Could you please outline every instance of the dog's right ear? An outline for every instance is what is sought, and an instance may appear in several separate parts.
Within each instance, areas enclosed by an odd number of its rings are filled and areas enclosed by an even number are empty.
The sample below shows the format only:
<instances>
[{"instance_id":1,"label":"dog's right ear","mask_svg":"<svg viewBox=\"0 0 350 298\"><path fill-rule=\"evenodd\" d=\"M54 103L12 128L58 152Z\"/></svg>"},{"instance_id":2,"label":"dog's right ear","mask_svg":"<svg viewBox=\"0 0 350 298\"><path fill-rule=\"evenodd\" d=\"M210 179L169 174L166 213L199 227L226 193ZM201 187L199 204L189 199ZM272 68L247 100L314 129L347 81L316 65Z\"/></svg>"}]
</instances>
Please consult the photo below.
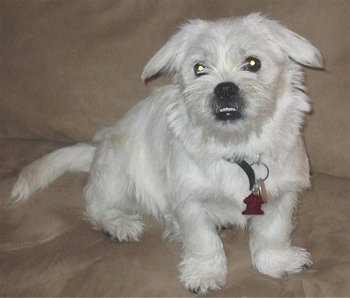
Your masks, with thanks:
<instances>
[{"instance_id":1,"label":"dog's right ear","mask_svg":"<svg viewBox=\"0 0 350 298\"><path fill-rule=\"evenodd\" d=\"M248 16L254 21L262 23L269 29L270 37L270 41L276 45L285 53L295 62L303 66L317 69L321 69L324 67L324 63L323 58L319 50L314 46L306 39L298 34L288 29L276 21L268 19L259 14L254 13Z\"/></svg>"},{"instance_id":2,"label":"dog's right ear","mask_svg":"<svg viewBox=\"0 0 350 298\"><path fill-rule=\"evenodd\" d=\"M207 22L200 20L193 20L181 27L181 28L176 34L172 36L170 40L153 56L146 65L143 72L142 76L142 80L146 83L150 80L160 75L169 75L173 76L177 74L186 56L189 43L194 40L196 35L200 34L207 24Z\"/></svg>"}]
</instances>

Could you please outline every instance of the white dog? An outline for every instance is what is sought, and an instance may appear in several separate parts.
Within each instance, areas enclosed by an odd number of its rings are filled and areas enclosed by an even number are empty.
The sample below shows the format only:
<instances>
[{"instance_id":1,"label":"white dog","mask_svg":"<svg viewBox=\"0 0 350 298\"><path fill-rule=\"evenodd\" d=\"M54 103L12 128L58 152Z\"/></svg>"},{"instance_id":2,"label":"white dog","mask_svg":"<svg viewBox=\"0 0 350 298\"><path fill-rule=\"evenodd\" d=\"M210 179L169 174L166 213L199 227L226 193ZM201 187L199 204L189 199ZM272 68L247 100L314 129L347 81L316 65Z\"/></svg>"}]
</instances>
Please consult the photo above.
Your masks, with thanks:
<instances>
[{"instance_id":1,"label":"white dog","mask_svg":"<svg viewBox=\"0 0 350 298\"><path fill-rule=\"evenodd\" d=\"M302 67L322 68L322 58L318 50L305 39L276 22L257 14L251 14L245 17L215 21L193 20L183 26L155 55L145 67L142 77L144 82L158 75L170 75L173 83L155 90L149 97L138 104L114 126L99 131L91 144L80 144L58 150L32 163L21 172L12 192L13 197L23 202L33 191L43 188L66 171L83 171L91 173L85 190L86 212L94 226L108 232L112 238L122 241L138 241L144 227L141 214L150 214L166 223L165 235L181 239L183 245L182 259L179 267L181 280L189 291L204 293L223 287L227 275L226 259L218 231L222 227L249 225L252 262L259 271L274 277L280 277L303 270L312 264L309 253L305 249L291 246L290 234L293 228L292 219L299 194L310 185L308 160L301 135L301 129L304 117L310 110L309 100L305 92ZM268 197L268 201L260 207L261 201L250 206L246 199L252 192L257 199Z\"/></svg>"}]
</instances>

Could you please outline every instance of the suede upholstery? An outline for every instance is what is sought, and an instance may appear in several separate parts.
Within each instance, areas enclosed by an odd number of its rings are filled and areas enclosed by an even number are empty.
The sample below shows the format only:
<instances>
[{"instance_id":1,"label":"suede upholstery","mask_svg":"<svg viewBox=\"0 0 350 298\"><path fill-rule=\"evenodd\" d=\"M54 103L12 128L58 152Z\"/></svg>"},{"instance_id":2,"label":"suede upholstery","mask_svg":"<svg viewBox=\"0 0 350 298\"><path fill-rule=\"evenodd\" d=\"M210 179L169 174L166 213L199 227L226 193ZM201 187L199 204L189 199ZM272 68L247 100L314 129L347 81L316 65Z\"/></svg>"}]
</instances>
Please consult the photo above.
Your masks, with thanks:
<instances>
[{"instance_id":1,"label":"suede upholstery","mask_svg":"<svg viewBox=\"0 0 350 298\"><path fill-rule=\"evenodd\" d=\"M297 0L293 1L263 0L164 0L160 1L150 0L64 0L60 1L18 0L0 0L1 43L0 98L0 296L193 296L184 290L177 277L177 267L181 247L161 240L162 225L148 218L146 230L139 243L118 243L110 241L103 233L93 230L88 222L84 220L82 194L87 174L66 174L42 192L35 193L32 200L22 205L9 204L10 190L20 169L26 164L55 149L79 142L89 141L99 129L112 124L137 102L149 94L151 88L164 83L167 79L161 79L145 86L140 78L144 65L175 31L180 24L191 18L213 19L247 14L257 10L281 22L308 39L323 52L326 63L325 71L306 70L306 79L314 113L307 119L305 138L312 166L313 186L303 197L297 212L297 227L293 234L293 240L297 245L305 247L312 253L314 264L312 268L302 273L282 279L274 279L259 273L252 268L248 247L248 231L228 230L221 233L228 260L228 275L226 287L210 296L298 296L317 297L350 295L350 202L347 197L350 191L350 103L348 99L350 80L348 53L350 53L349 22L350 0Z\"/></svg>"}]
</instances>

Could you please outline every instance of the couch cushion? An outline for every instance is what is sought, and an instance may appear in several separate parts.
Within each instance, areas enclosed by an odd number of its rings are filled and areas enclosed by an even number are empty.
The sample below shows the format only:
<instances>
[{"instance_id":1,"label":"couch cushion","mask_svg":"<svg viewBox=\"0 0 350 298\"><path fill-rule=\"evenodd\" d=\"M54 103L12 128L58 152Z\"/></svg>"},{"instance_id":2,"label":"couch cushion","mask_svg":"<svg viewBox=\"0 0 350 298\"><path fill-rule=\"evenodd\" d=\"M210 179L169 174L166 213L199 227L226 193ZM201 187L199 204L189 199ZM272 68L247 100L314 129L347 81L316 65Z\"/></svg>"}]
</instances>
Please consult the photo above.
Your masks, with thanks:
<instances>
[{"instance_id":1,"label":"couch cushion","mask_svg":"<svg viewBox=\"0 0 350 298\"><path fill-rule=\"evenodd\" d=\"M59 179L47 189L33 195L33 200L21 205L6 205L3 199L0 206L0 296L118 296L131 297L162 296L188 296L179 281L176 267L180 256L180 245L167 243L161 239L162 226L151 219L147 219L146 230L139 243L123 243L113 242L101 232L93 230L83 216L82 191L86 178L84 174L75 176L68 174ZM347 197L350 191L350 180L320 175L315 175L313 179L313 188L304 195L297 213L297 227L293 235L294 244L307 248L312 253L314 264L310 270L282 279L274 279L260 274L252 268L248 246L248 232L235 229L223 231L221 235L228 260L228 273L227 284L223 290L212 293L211 296L260 296L277 297L306 296L310 297L331 296L347 296L350 292L349 256L350 252L350 203ZM11 177L0 182L0 197L6 198L14 181Z\"/></svg>"}]
</instances>

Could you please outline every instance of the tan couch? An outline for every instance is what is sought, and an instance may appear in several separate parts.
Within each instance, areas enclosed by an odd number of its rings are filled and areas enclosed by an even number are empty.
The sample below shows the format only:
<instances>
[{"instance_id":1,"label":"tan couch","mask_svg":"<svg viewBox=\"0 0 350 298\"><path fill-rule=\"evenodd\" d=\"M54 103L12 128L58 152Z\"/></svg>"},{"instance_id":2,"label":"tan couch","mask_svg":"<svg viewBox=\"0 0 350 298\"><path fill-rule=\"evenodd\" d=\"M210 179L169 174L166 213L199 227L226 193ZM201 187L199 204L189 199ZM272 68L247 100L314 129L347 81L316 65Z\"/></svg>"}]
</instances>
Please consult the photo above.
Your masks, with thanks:
<instances>
[{"instance_id":1,"label":"tan couch","mask_svg":"<svg viewBox=\"0 0 350 298\"><path fill-rule=\"evenodd\" d=\"M303 273L281 279L274 279L260 274L252 268L248 248L248 231L227 230L222 233L229 269L226 287L211 296L350 296L350 158L349 41L350 1L324 1L298 0L294 1L164 0L115 1L93 0L48 1L0 0L1 35L0 124L0 296L189 296L178 280L176 265L179 260L180 247L168 244L161 239L162 226L150 220L140 243L113 243L100 232L94 231L83 215L82 189L86 179L86 174L66 174L47 189L33 195L33 200L21 206L8 204L9 193L19 169L45 153L78 141L88 141L97 130L114 122L161 81L144 86L140 79L144 64L176 29L178 25L190 18L214 18L243 15L253 11L261 11L282 22L310 40L320 49L326 60L327 70L322 72L306 72L309 91L313 101L313 115L307 120L306 139L313 171L313 188L304 195L297 213L298 226L293 235L293 242L309 249L313 256L314 266Z\"/></svg>"}]
</instances>

